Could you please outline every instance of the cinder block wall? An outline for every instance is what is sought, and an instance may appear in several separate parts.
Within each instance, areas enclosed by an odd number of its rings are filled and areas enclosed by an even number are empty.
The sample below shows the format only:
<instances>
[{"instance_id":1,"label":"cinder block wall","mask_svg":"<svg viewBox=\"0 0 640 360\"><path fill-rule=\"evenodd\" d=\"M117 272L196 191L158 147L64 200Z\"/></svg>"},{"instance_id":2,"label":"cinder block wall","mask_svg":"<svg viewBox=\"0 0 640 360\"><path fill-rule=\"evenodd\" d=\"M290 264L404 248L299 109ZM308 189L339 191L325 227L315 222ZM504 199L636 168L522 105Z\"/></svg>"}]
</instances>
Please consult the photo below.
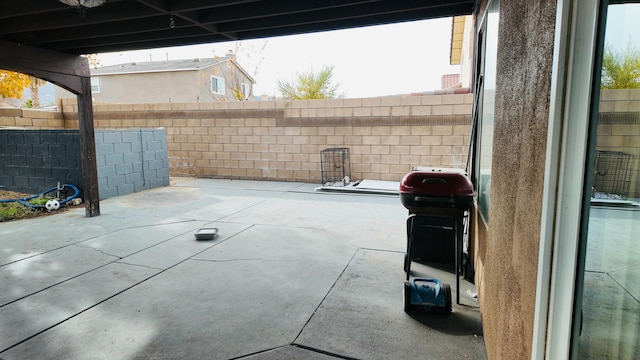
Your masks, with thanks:
<instances>
[{"instance_id":1,"label":"cinder block wall","mask_svg":"<svg viewBox=\"0 0 640 360\"><path fill-rule=\"evenodd\" d=\"M57 182L73 184L83 189L80 157L79 130L34 130L0 129L0 183L3 189L35 194L57 185ZM109 130L99 129L95 131L100 200L157 187L169 185L169 169L165 129L139 129Z\"/></svg>"},{"instance_id":2,"label":"cinder block wall","mask_svg":"<svg viewBox=\"0 0 640 360\"><path fill-rule=\"evenodd\" d=\"M441 94L436 95L406 96L352 99L215 103L114 105L94 105L95 128L163 127L167 129L167 140L171 176L182 176L312 182L321 183L320 151L329 148L346 147L350 149L351 178L399 181L413 166L465 167L470 133L472 94ZM77 128L77 107L73 99L62 102L66 127Z\"/></svg>"},{"instance_id":3,"label":"cinder block wall","mask_svg":"<svg viewBox=\"0 0 640 360\"><path fill-rule=\"evenodd\" d=\"M64 121L62 112L49 111L45 110L19 109L0 109L0 128L5 127L21 127L33 129L49 129L64 128Z\"/></svg>"},{"instance_id":4,"label":"cinder block wall","mask_svg":"<svg viewBox=\"0 0 640 360\"><path fill-rule=\"evenodd\" d=\"M619 90L605 90L601 91L600 105L599 110L598 136L596 149L599 150L623 152L632 155L630 181L628 185L628 193L622 195L633 198L640 198L640 89L621 89ZM614 176L614 174L608 174L605 176Z\"/></svg>"},{"instance_id":5,"label":"cinder block wall","mask_svg":"<svg viewBox=\"0 0 640 360\"><path fill-rule=\"evenodd\" d=\"M82 176L80 166L80 144L77 130L20 130L0 129L0 184L4 190L16 191L35 194L57 185L57 182L66 183L81 186Z\"/></svg>"},{"instance_id":6,"label":"cinder block wall","mask_svg":"<svg viewBox=\"0 0 640 360\"><path fill-rule=\"evenodd\" d=\"M167 132L170 175L320 182L320 150L332 147L348 147L351 153L352 177L396 181L413 166L464 167L470 131L472 94L432 94L432 95L333 100L224 103L159 104L123 105L94 104L96 127L100 129L165 127ZM640 159L640 145L636 134L640 133L639 90L608 90L602 92L600 107L601 117L597 149L633 153L636 170ZM72 98L60 103L64 113L23 109L0 109L0 126L77 129L77 106ZM631 175L630 197L640 197L640 170Z\"/></svg>"},{"instance_id":7,"label":"cinder block wall","mask_svg":"<svg viewBox=\"0 0 640 360\"><path fill-rule=\"evenodd\" d=\"M114 130L99 129L95 131L96 153L100 199L105 199L163 186L169 185L169 168L166 139L166 130L161 128L155 129L136 129Z\"/></svg>"}]
</instances>

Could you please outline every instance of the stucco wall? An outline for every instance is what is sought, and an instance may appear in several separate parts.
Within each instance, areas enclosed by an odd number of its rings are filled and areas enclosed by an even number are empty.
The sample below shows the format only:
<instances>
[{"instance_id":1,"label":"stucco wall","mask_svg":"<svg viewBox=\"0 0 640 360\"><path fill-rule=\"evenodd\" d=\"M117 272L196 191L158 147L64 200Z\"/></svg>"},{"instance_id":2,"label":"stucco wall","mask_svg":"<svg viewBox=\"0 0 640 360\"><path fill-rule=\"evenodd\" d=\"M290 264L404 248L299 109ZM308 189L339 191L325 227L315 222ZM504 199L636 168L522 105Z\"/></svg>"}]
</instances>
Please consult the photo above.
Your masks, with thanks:
<instances>
[{"instance_id":1,"label":"stucco wall","mask_svg":"<svg viewBox=\"0 0 640 360\"><path fill-rule=\"evenodd\" d=\"M144 103L167 102L195 102L200 95L200 85L197 71L181 71L177 72L172 72L145 74L103 75L94 76L100 81L100 93L92 93L92 97L98 102L115 103Z\"/></svg>"},{"instance_id":2,"label":"stucco wall","mask_svg":"<svg viewBox=\"0 0 640 360\"><path fill-rule=\"evenodd\" d=\"M526 359L530 357L533 327L543 184L555 18L555 0L514 0L500 2L500 15L493 152L490 215L487 223L477 218L474 231L477 248L476 263L476 283L479 288L479 299L482 313L485 340L489 359Z\"/></svg>"},{"instance_id":3,"label":"stucco wall","mask_svg":"<svg viewBox=\"0 0 640 360\"><path fill-rule=\"evenodd\" d=\"M232 92L231 88L243 83L252 84L239 70L232 71L225 63L205 68L198 71L173 71L144 73L93 75L99 82L100 91L92 93L93 101L97 104L101 103L120 104L165 103L189 103L223 101L237 101ZM226 95L213 94L211 90L211 76L226 78ZM57 86L55 92L57 99L75 99L75 95Z\"/></svg>"}]
</instances>

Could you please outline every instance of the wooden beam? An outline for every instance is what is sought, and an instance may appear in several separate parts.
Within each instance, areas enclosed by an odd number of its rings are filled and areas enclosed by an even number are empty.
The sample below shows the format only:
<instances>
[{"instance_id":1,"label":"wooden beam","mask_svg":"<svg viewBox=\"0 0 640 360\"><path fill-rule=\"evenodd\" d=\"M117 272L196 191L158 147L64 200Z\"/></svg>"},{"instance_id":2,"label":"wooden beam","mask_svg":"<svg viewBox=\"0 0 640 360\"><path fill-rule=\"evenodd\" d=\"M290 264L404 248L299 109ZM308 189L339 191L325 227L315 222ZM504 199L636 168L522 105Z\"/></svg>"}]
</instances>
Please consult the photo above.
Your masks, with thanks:
<instances>
[{"instance_id":1,"label":"wooden beam","mask_svg":"<svg viewBox=\"0 0 640 360\"><path fill-rule=\"evenodd\" d=\"M15 71L34 76L52 82L77 94L78 102L79 132L81 151L81 160L84 198L86 213L88 217L96 216L100 214L94 128L89 65L87 58L6 42L0 40L0 68Z\"/></svg>"},{"instance_id":2,"label":"wooden beam","mask_svg":"<svg viewBox=\"0 0 640 360\"><path fill-rule=\"evenodd\" d=\"M92 103L90 77L82 77L81 80L83 92L77 95L80 141L82 175L84 187L83 188L85 208L85 213L87 217L92 217L100 215L99 192L97 171L94 127Z\"/></svg>"},{"instance_id":3,"label":"wooden beam","mask_svg":"<svg viewBox=\"0 0 640 360\"><path fill-rule=\"evenodd\" d=\"M82 91L80 76L90 76L90 70L85 58L33 47L0 41L0 68L31 75L51 82L77 94Z\"/></svg>"}]
</instances>

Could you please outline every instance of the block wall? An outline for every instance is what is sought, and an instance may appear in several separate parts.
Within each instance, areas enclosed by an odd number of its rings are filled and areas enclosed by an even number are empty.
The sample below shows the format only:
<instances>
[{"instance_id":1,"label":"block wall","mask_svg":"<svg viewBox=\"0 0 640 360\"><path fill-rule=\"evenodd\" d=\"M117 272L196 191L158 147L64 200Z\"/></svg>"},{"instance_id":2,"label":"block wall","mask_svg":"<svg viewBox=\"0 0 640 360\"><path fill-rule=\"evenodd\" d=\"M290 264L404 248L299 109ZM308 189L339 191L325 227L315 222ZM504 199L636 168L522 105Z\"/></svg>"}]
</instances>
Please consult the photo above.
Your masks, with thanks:
<instances>
[{"instance_id":1,"label":"block wall","mask_svg":"<svg viewBox=\"0 0 640 360\"><path fill-rule=\"evenodd\" d=\"M83 185L81 167L79 134L78 130L36 130L0 129L0 183L2 189L35 194L57 185L58 182L73 184L82 189ZM99 189L100 200L169 184L169 170L165 129L139 129L109 130L99 129L95 131Z\"/></svg>"},{"instance_id":2,"label":"block wall","mask_svg":"<svg viewBox=\"0 0 640 360\"><path fill-rule=\"evenodd\" d=\"M35 194L55 186L60 182L81 186L82 175L80 165L80 148L78 130L18 130L0 129L0 185L2 189Z\"/></svg>"},{"instance_id":3,"label":"block wall","mask_svg":"<svg viewBox=\"0 0 640 360\"><path fill-rule=\"evenodd\" d=\"M597 132L598 135L596 149L599 150L623 152L632 155L631 171L627 194L619 194L631 198L640 198L640 89L622 89L618 90L602 90L599 109L599 122Z\"/></svg>"},{"instance_id":4,"label":"block wall","mask_svg":"<svg viewBox=\"0 0 640 360\"><path fill-rule=\"evenodd\" d=\"M128 194L148 189L169 185L169 168L165 129L158 128L156 129L99 129L95 131L96 155L100 200Z\"/></svg>"},{"instance_id":5,"label":"block wall","mask_svg":"<svg viewBox=\"0 0 640 360\"><path fill-rule=\"evenodd\" d=\"M348 147L351 153L352 177L396 181L413 166L463 167L466 160L471 120L472 94L425 94L418 96L405 96L352 99L298 101L266 101L262 102L116 105L94 103L95 124L97 129L147 128L165 127L167 132L167 146L171 175L320 182L320 150L332 147ZM640 90L606 90L601 93L598 149L631 153L634 157L634 171L630 189L630 197L640 198L640 142L637 137L640 132ZM74 99L63 99L60 104L61 112L20 109L0 109L0 127L20 127L32 129L78 129L77 107Z\"/></svg>"},{"instance_id":6,"label":"block wall","mask_svg":"<svg viewBox=\"0 0 640 360\"><path fill-rule=\"evenodd\" d=\"M21 127L33 129L45 129L64 128L64 120L61 112L43 110L21 109L0 109L0 128L7 127Z\"/></svg>"},{"instance_id":7,"label":"block wall","mask_svg":"<svg viewBox=\"0 0 640 360\"><path fill-rule=\"evenodd\" d=\"M244 102L232 103L219 102L213 103L116 105L96 104L94 108L95 128L166 127L170 173L173 176L184 176L308 182L321 182L320 151L328 148L345 147L350 148L351 178L398 181L414 166L465 167L471 126L471 108L473 98L471 94L438 94L432 95L385 97L358 99ZM77 107L73 100L63 100L63 110L66 127L77 127Z\"/></svg>"}]
</instances>

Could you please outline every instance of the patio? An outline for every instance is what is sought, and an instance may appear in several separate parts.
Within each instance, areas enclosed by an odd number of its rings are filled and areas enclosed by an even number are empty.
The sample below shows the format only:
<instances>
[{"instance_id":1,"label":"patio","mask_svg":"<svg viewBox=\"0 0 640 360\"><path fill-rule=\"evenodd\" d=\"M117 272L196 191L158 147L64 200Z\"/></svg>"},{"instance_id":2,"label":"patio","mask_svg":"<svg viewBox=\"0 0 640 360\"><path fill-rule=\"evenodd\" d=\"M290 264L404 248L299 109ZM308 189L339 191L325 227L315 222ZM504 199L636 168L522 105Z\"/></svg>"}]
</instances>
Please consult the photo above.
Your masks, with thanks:
<instances>
[{"instance_id":1,"label":"patio","mask_svg":"<svg viewBox=\"0 0 640 360\"><path fill-rule=\"evenodd\" d=\"M3 360L51 358L78 359L239 359L417 359L487 359L477 301L466 294L475 287L461 279L461 302L450 315L407 315L402 309L403 258L406 245L405 212L397 196L315 192L317 184L174 178L171 185L102 201L102 216L87 218L82 208L51 216L5 223L0 226L0 356ZM195 241L193 233L201 227L219 227L220 234L214 241ZM416 265L415 271L433 275L455 286L455 275Z\"/></svg>"}]
</instances>

